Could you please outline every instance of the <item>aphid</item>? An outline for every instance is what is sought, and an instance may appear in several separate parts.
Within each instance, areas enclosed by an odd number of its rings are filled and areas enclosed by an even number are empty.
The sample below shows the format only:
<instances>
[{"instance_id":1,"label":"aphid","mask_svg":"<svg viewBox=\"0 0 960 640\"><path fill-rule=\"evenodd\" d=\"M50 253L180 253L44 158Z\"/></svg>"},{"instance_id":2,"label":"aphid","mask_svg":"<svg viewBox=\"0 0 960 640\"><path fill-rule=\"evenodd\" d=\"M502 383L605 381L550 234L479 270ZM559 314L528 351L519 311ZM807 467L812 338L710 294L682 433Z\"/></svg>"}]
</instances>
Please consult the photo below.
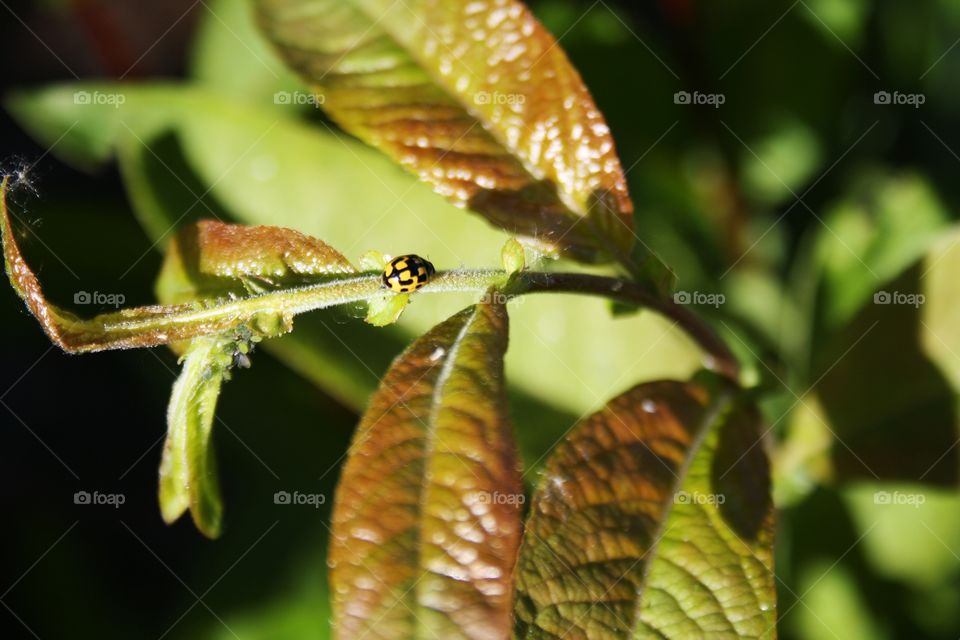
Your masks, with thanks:
<instances>
[{"instance_id":1,"label":"aphid","mask_svg":"<svg viewBox=\"0 0 960 640\"><path fill-rule=\"evenodd\" d=\"M419 256L410 254L396 257L387 264L382 275L382 282L384 286L396 292L403 293L413 291L424 286L435 272L434 266L427 260Z\"/></svg>"}]
</instances>

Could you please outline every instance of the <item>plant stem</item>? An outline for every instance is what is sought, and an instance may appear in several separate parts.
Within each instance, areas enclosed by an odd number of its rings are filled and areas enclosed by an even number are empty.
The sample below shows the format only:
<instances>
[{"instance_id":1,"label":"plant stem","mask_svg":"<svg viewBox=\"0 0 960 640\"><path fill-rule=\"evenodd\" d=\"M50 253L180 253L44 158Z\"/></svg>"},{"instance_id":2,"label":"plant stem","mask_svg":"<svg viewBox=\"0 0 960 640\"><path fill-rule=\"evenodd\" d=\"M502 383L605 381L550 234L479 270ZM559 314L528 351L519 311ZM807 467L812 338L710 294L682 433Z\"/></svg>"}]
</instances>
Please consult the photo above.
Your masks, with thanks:
<instances>
[{"instance_id":1,"label":"plant stem","mask_svg":"<svg viewBox=\"0 0 960 640\"><path fill-rule=\"evenodd\" d=\"M28 303L43 325L51 339L68 352L87 352L108 349L153 346L229 331L245 323L264 335L278 335L290 330L293 316L313 310L365 301L386 294L380 282L379 274L368 273L306 286L273 291L240 299L215 300L183 305L142 307L104 314L88 319L80 319L48 303L40 296L26 296ZM653 294L635 283L614 278L574 273L529 272L516 273L504 288L505 294L512 298L531 293L574 293L598 296L648 308L674 321L704 350L708 357L705 366L731 378L737 378L739 368L734 356L708 325L688 309ZM484 292L492 286L502 286L507 279L505 272L498 270L457 270L437 273L417 294L431 294L451 292Z\"/></svg>"},{"instance_id":2,"label":"plant stem","mask_svg":"<svg viewBox=\"0 0 960 640\"><path fill-rule=\"evenodd\" d=\"M515 286L519 293L573 293L593 295L636 305L652 310L673 321L694 341L702 348L708 358L704 366L735 380L739 377L739 365L734 355L709 325L687 308L667 299L659 297L635 283L609 277L575 273L522 272L511 283L511 293Z\"/></svg>"}]
</instances>

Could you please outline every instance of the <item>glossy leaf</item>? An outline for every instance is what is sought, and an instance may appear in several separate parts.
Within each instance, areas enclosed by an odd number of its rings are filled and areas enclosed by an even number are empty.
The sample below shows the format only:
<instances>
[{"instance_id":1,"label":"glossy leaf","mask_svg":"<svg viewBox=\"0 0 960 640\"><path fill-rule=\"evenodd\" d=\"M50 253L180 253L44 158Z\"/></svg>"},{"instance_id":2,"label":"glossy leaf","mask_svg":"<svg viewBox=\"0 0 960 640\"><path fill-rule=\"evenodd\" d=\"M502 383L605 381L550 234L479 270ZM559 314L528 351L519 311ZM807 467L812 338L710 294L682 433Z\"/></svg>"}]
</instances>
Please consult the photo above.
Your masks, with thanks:
<instances>
[{"instance_id":1,"label":"glossy leaf","mask_svg":"<svg viewBox=\"0 0 960 640\"><path fill-rule=\"evenodd\" d=\"M371 633L380 639L424 637L459 638L505 638L511 625L512 577L520 535L521 486L504 397L503 358L507 344L507 318L504 305L483 303L467 308L429 331L399 356L387 373L361 421L340 481L334 516L334 537L330 554L336 630L338 638L359 638Z\"/></svg>"},{"instance_id":2,"label":"glossy leaf","mask_svg":"<svg viewBox=\"0 0 960 640\"><path fill-rule=\"evenodd\" d=\"M215 410L222 383L232 363L234 340L228 337L213 336L194 340L190 345L183 360L183 370L174 385L167 412L168 431L164 446L160 469L159 499L163 520L169 524L178 519L188 508L198 529L209 537L214 538L220 535L223 511L214 455L210 437L215 415Z\"/></svg>"},{"instance_id":3,"label":"glossy leaf","mask_svg":"<svg viewBox=\"0 0 960 640\"><path fill-rule=\"evenodd\" d=\"M527 527L518 565L516 636L522 638L611 638L774 637L776 620L772 549L773 514L769 491L769 471L756 410L733 399L730 391L712 392L699 384L667 381L642 384L613 399L604 409L579 423L548 459Z\"/></svg>"},{"instance_id":4,"label":"glossy leaf","mask_svg":"<svg viewBox=\"0 0 960 640\"><path fill-rule=\"evenodd\" d=\"M337 137L322 127L284 117L286 110L269 110L187 86L83 84L16 93L9 102L18 120L48 147L60 139L51 152L77 165L106 162L115 147L127 150L119 157L131 201L157 248L162 248L169 230L189 220L216 215L233 222L288 227L324 240L352 257L371 247L395 254L414 252L429 258L440 269L494 264L507 236L477 216L461 215L451 204L402 171L382 154L353 140ZM529 462L537 461L575 419L604 400L603 392L629 380L686 379L700 366L701 355L684 333L653 313L610 320L606 301L578 296L532 296L511 308L512 345L506 359L514 408L522 407L527 428L517 433ZM446 294L442 296L421 296L405 310L397 325L382 329L337 318L335 327L327 314L309 314L298 318L297 331L263 345L267 350L359 412L397 352L432 326L473 301L474 295ZM123 92L126 102L121 106L76 104L72 95L77 91ZM209 191L195 207L196 197Z\"/></svg>"},{"instance_id":5,"label":"glossy leaf","mask_svg":"<svg viewBox=\"0 0 960 640\"><path fill-rule=\"evenodd\" d=\"M164 263L157 285L158 298L164 303L180 303L202 298L241 295L273 289L320 282L332 275L350 274L355 271L347 259L327 244L293 230L275 227L237 225L208 220L203 220L180 229L168 245Z\"/></svg>"},{"instance_id":6,"label":"glossy leaf","mask_svg":"<svg viewBox=\"0 0 960 640\"><path fill-rule=\"evenodd\" d=\"M395 4L387 0L257 0L260 24L290 66L317 89L319 104L347 130L387 153L456 204L478 212L496 225L583 258L603 253L625 260L633 241L633 207L608 127L583 82L558 43L519 0L508 0L495 4L455 0L441 4L422 0Z\"/></svg>"}]
</instances>

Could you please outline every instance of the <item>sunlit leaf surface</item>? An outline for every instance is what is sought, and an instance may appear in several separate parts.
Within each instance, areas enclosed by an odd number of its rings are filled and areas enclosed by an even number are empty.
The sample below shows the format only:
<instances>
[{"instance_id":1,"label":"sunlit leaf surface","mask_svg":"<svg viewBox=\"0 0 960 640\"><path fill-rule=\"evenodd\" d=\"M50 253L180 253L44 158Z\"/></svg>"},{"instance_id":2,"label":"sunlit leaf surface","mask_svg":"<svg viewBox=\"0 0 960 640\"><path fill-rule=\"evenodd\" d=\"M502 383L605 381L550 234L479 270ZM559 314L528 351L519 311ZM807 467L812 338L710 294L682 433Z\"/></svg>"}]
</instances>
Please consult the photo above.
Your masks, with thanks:
<instances>
[{"instance_id":1,"label":"sunlit leaf surface","mask_svg":"<svg viewBox=\"0 0 960 640\"><path fill-rule=\"evenodd\" d=\"M598 252L623 258L632 244L632 205L610 132L586 87L563 50L523 4L515 0L496 2L415 0L397 3L381 0L257 0L260 24L287 62L316 88L313 99L347 130L390 155L453 202L480 213L495 224L584 258Z\"/></svg>"},{"instance_id":2,"label":"sunlit leaf surface","mask_svg":"<svg viewBox=\"0 0 960 640\"><path fill-rule=\"evenodd\" d=\"M604 409L579 423L551 455L533 503L518 566L516 636L523 638L739 638L774 637L776 621L773 567L773 514L769 491L769 472L757 411L732 399L729 391L712 392L698 384L667 381L642 384L613 399Z\"/></svg>"},{"instance_id":3,"label":"sunlit leaf surface","mask_svg":"<svg viewBox=\"0 0 960 640\"><path fill-rule=\"evenodd\" d=\"M394 254L414 252L429 258L440 269L463 266L493 266L507 236L476 216L462 215L426 185L417 183L380 153L357 142L334 135L322 126L297 120L300 110L263 108L188 86L93 84L84 83L15 94L7 101L19 122L48 147L58 140L51 153L81 167L106 163L119 146L121 167L134 208L148 232L158 250L171 236L171 230L189 220L216 215L232 222L287 227L321 239L353 258L370 248ZM680 331L652 313L610 321L605 301L579 297L544 296L531 298L511 309L512 346L506 360L515 408L529 407L525 419L539 422L518 434L534 462L574 419L604 400L603 392L631 380L686 378L699 367L701 356ZM353 408L361 410L393 356L418 335L471 302L471 297L454 295L422 296L406 308L397 326L385 329L339 320L336 327L318 313L299 317L296 331L264 347ZM74 92L124 93L123 106L75 104ZM548 403L569 415L557 415L547 407ZM204 192L210 192L201 204L193 205Z\"/></svg>"},{"instance_id":4,"label":"sunlit leaf surface","mask_svg":"<svg viewBox=\"0 0 960 640\"><path fill-rule=\"evenodd\" d=\"M358 429L339 486L335 510L331 559L336 633L339 638L503 638L510 632L513 572L520 535L521 486L504 399L503 358L507 341L506 309L500 304L477 304L453 316L420 338L395 361L372 399Z\"/></svg>"},{"instance_id":5,"label":"sunlit leaf surface","mask_svg":"<svg viewBox=\"0 0 960 640\"><path fill-rule=\"evenodd\" d=\"M237 225L207 220L180 228L168 246L164 264L157 284L158 298L165 303L180 303L204 297L243 294L286 286L316 283L326 276L353 273L354 269L344 256L323 242L293 230L275 227Z\"/></svg>"}]
</instances>

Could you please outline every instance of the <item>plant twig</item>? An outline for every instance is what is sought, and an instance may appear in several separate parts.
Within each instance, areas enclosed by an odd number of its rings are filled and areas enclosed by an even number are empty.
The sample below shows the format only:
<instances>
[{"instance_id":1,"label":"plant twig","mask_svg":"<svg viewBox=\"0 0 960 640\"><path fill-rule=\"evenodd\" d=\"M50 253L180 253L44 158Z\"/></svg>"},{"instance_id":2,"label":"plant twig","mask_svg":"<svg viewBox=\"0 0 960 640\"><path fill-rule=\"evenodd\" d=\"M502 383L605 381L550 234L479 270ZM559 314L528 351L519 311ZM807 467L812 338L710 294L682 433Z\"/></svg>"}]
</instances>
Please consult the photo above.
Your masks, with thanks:
<instances>
[{"instance_id":1,"label":"plant twig","mask_svg":"<svg viewBox=\"0 0 960 640\"><path fill-rule=\"evenodd\" d=\"M687 308L665 298L659 297L635 283L614 278L580 273L525 272L517 275L511 286L522 292L535 293L545 292L560 293L575 293L599 296L640 306L656 312L665 317L675 321L704 351L709 356L705 366L735 380L739 375L739 365L734 355L709 325Z\"/></svg>"}]
</instances>

